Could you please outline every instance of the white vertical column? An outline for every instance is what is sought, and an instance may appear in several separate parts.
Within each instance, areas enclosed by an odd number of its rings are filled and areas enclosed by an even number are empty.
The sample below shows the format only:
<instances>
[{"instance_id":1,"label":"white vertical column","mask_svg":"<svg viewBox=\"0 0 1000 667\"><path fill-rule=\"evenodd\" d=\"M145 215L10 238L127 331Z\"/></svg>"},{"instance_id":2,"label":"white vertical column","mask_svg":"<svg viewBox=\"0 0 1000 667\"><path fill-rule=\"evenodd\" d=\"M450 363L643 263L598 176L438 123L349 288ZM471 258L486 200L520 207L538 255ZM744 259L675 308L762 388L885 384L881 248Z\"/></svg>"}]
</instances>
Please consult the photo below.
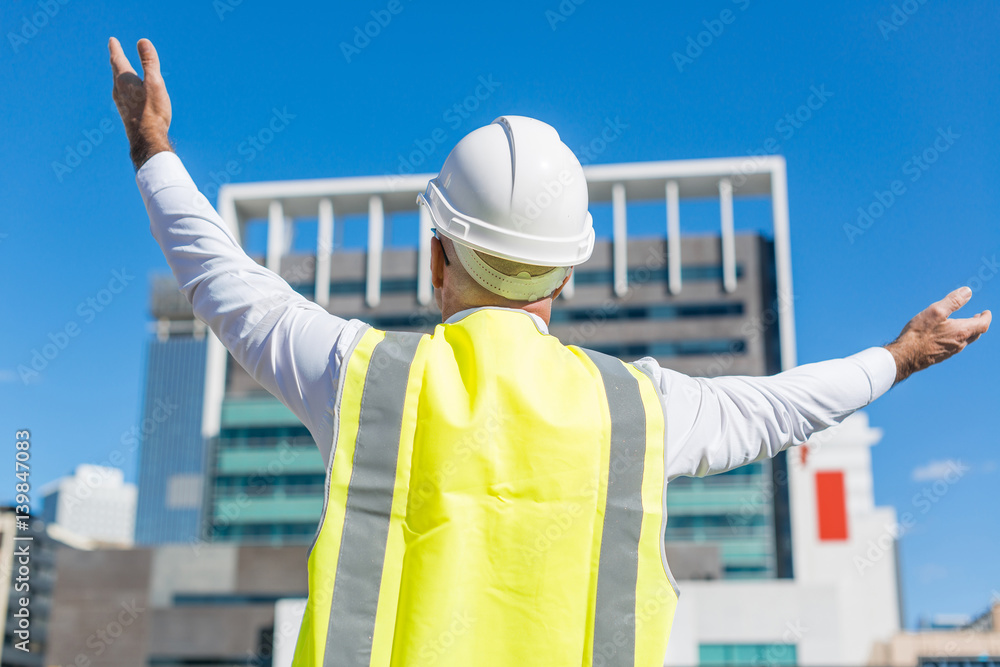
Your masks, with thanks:
<instances>
[{"instance_id":1,"label":"white vertical column","mask_svg":"<svg viewBox=\"0 0 1000 667\"><path fill-rule=\"evenodd\" d=\"M677 181L671 180L666 183L667 222L668 264L668 288L672 295L680 293L682 284L681 267L681 246L679 212L679 189Z\"/></svg>"},{"instance_id":2,"label":"white vertical column","mask_svg":"<svg viewBox=\"0 0 1000 667\"><path fill-rule=\"evenodd\" d=\"M789 229L789 218L787 192L786 165L783 158L775 156L771 174L771 191L776 272L781 362L781 369L786 370L797 366L797 356L794 318L792 276Z\"/></svg>"},{"instance_id":3,"label":"white vertical column","mask_svg":"<svg viewBox=\"0 0 1000 667\"><path fill-rule=\"evenodd\" d=\"M331 256L333 245L333 231L334 219L332 202L328 197L320 200L318 208L318 223L315 271L315 280L314 299L316 303L325 307L329 304L330 284L330 274Z\"/></svg>"},{"instance_id":4,"label":"white vertical column","mask_svg":"<svg viewBox=\"0 0 1000 667\"><path fill-rule=\"evenodd\" d=\"M627 247L626 194L624 183L615 183L612 188L613 224L613 264L614 288L616 296L624 296L628 290L628 279L627 270L628 266Z\"/></svg>"},{"instance_id":5,"label":"white vertical column","mask_svg":"<svg viewBox=\"0 0 1000 667\"><path fill-rule=\"evenodd\" d=\"M279 274L281 257L285 246L285 221L282 203L278 200L271 200L269 207L266 254L265 267Z\"/></svg>"},{"instance_id":6,"label":"white vertical column","mask_svg":"<svg viewBox=\"0 0 1000 667\"><path fill-rule=\"evenodd\" d=\"M431 220L429 212L426 207L419 205L418 254L417 295L419 305L426 305L431 302L433 291L430 262L431 252Z\"/></svg>"},{"instance_id":7,"label":"white vertical column","mask_svg":"<svg viewBox=\"0 0 1000 667\"><path fill-rule=\"evenodd\" d=\"M206 344L205 387L203 397L202 437L209 438L217 436L221 427L221 414L225 391L226 368L228 352L214 332L208 332ZM240 238L239 233L241 225L234 202L224 190L220 190L218 206L220 214L227 226Z\"/></svg>"},{"instance_id":8,"label":"white vertical column","mask_svg":"<svg viewBox=\"0 0 1000 667\"><path fill-rule=\"evenodd\" d=\"M207 338L207 344L205 374L205 388L203 398L202 437L209 438L218 435L221 427L221 413L225 390L226 365L228 354L223 344L213 331Z\"/></svg>"},{"instance_id":9,"label":"white vertical column","mask_svg":"<svg viewBox=\"0 0 1000 667\"><path fill-rule=\"evenodd\" d=\"M243 231L243 226L237 215L234 199L229 195L227 186L223 185L219 190L217 202L218 212L238 242L242 245Z\"/></svg>"},{"instance_id":10,"label":"white vertical column","mask_svg":"<svg viewBox=\"0 0 1000 667\"><path fill-rule=\"evenodd\" d=\"M380 304L381 282L381 271L384 228L384 211L382 197L374 194L369 200L368 233L367 262L366 303L371 307L376 307Z\"/></svg>"},{"instance_id":11,"label":"white vertical column","mask_svg":"<svg viewBox=\"0 0 1000 667\"><path fill-rule=\"evenodd\" d=\"M723 282L725 292L734 292L737 285L736 276L735 255L732 184L727 177L719 181L720 210L722 246Z\"/></svg>"}]
</instances>

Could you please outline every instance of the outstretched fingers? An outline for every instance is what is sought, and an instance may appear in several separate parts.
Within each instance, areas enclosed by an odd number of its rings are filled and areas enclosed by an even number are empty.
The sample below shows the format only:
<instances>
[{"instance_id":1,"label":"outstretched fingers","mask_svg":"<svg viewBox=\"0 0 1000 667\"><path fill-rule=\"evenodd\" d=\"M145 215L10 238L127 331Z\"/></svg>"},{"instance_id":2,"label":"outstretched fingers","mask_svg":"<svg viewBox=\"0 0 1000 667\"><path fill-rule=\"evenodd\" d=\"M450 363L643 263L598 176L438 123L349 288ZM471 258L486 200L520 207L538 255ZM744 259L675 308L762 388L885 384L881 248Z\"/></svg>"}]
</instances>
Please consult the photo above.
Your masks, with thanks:
<instances>
[{"instance_id":1,"label":"outstretched fingers","mask_svg":"<svg viewBox=\"0 0 1000 667\"><path fill-rule=\"evenodd\" d=\"M991 311L986 310L971 318L962 321L966 324L967 342L970 343L978 339L983 333L987 332L991 323L992 317Z\"/></svg>"},{"instance_id":2,"label":"outstretched fingers","mask_svg":"<svg viewBox=\"0 0 1000 667\"><path fill-rule=\"evenodd\" d=\"M951 340L964 346L975 341L988 330L992 317L991 312L987 310L969 318L955 319L949 319L941 325L943 327L942 332Z\"/></svg>"},{"instance_id":3,"label":"outstretched fingers","mask_svg":"<svg viewBox=\"0 0 1000 667\"><path fill-rule=\"evenodd\" d=\"M120 74L126 73L137 74L124 53L120 43L115 37L110 37L108 45L111 65L114 78L117 80Z\"/></svg>"},{"instance_id":4,"label":"outstretched fingers","mask_svg":"<svg viewBox=\"0 0 1000 667\"><path fill-rule=\"evenodd\" d=\"M160 65L158 55L155 48L149 39L143 38L137 43L137 48L144 73L144 78L156 81L161 80Z\"/></svg>"}]
</instances>

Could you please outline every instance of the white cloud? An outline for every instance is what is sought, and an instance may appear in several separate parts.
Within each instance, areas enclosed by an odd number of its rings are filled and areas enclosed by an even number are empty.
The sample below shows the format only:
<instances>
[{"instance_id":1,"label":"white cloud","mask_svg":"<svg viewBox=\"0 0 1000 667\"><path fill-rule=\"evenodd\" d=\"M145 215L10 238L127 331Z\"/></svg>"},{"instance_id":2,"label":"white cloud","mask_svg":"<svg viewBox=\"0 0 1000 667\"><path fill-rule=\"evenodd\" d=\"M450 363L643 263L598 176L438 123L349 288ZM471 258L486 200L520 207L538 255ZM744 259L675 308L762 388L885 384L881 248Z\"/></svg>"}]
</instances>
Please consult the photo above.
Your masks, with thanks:
<instances>
[{"instance_id":1,"label":"white cloud","mask_svg":"<svg viewBox=\"0 0 1000 667\"><path fill-rule=\"evenodd\" d=\"M911 474L912 480L918 482L925 481L952 480L956 477L959 477L969 470L969 467L960 461L953 459L945 459L947 460L932 461L924 465L914 468Z\"/></svg>"}]
</instances>

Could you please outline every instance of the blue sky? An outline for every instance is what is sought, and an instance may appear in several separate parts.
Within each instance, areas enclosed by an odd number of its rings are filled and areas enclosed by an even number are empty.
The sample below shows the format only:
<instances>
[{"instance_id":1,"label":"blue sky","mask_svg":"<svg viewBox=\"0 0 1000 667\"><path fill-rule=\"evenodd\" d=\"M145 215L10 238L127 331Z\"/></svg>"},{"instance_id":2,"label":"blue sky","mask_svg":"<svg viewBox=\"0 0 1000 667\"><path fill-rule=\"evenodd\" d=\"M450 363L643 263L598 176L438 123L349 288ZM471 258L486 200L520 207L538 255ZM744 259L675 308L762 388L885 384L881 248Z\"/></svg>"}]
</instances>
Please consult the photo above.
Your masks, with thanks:
<instances>
[{"instance_id":1,"label":"blue sky","mask_svg":"<svg viewBox=\"0 0 1000 667\"><path fill-rule=\"evenodd\" d=\"M157 45L173 107L172 139L196 182L211 193L228 161L238 162L237 181L389 174L422 145L427 156L417 171L436 171L458 137L504 113L535 116L553 124L574 150L589 143L609 121L625 126L617 139L586 160L597 163L780 153L787 159L799 362L842 356L891 340L914 313L963 283L976 289L967 315L1000 305L998 201L995 159L1000 134L998 81L1000 8L995 2L918 2L765 3L758 0L716 0L678 8L637 2L435 3L401 0L308 7L223 0L148 4L51 0L44 17L45 2L8 2L2 17L3 140L0 170L6 213L0 221L0 269L6 318L0 337L0 427L13 463L14 430L31 428L34 489L83 463L105 462L139 420L150 276L168 270L149 229L113 102L105 42L115 34L136 66L135 41L148 36ZM907 623L932 613L980 611L1000 587L998 496L997 373L1000 349L993 331L959 357L910 379L867 409L872 423L886 434L873 452L877 503L908 511L949 459L969 467L903 537L901 558ZM16 369L68 326L77 332L29 385L22 383ZM269 144L251 152L244 143L279 112L288 124ZM362 48L345 48L374 16L386 23ZM859 211L889 197L893 200L857 235ZM818 90L824 99L804 120L789 120ZM453 110L479 87L483 100L469 113ZM123 466L134 481L137 459L131 453ZM13 497L13 480L0 497Z\"/></svg>"}]
</instances>

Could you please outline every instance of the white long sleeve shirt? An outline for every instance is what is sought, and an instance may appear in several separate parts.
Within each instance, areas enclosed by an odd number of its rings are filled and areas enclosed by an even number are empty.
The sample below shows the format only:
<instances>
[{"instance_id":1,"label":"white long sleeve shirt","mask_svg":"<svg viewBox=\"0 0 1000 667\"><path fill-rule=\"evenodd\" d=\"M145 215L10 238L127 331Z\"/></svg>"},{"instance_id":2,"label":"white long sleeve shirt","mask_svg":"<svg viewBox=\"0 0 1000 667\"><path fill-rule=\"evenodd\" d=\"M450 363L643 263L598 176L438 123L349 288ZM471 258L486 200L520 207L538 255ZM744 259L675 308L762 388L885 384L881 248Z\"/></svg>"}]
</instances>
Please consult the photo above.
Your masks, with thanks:
<instances>
[{"instance_id":1,"label":"white long sleeve shirt","mask_svg":"<svg viewBox=\"0 0 1000 667\"><path fill-rule=\"evenodd\" d=\"M137 182L150 218L152 232L196 316L207 324L254 379L287 406L309 430L328 462L333 438L333 412L346 352L365 328L364 322L340 318L295 292L284 280L249 257L210 203L199 191L176 154L162 151L148 160L137 173ZM882 347L871 347L846 358L808 364L768 377L734 376L698 379L660 366L651 357L635 361L659 383L666 417L665 468L668 479L717 473L773 456L789 446L803 443L815 432L834 425L886 392L894 382L897 368L890 352ZM541 331L548 331L544 321L531 314ZM454 314L448 321L460 319L470 311Z\"/></svg>"}]
</instances>

